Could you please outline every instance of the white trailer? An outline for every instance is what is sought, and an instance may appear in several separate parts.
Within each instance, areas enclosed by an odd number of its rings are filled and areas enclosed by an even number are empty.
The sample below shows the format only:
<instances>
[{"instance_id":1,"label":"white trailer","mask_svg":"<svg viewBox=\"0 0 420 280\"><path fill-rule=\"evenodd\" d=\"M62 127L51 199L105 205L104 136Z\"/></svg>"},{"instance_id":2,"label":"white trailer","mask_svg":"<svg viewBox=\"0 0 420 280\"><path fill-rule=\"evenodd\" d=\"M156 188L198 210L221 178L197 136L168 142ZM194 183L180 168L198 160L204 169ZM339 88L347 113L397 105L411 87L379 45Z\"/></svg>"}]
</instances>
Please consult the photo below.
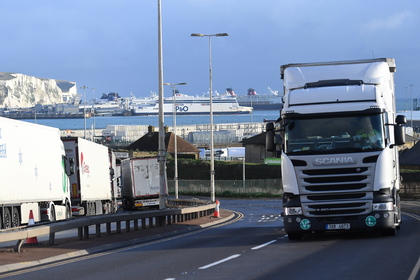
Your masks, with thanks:
<instances>
[{"instance_id":1,"label":"white trailer","mask_svg":"<svg viewBox=\"0 0 420 280\"><path fill-rule=\"evenodd\" d=\"M61 220L71 217L71 203L69 189L70 164L65 155L63 144L60 138L60 131L55 128L0 117L0 168L1 172L0 181L0 222L1 228L17 227L23 224L28 224L31 210L33 215L34 222Z\"/></svg>"},{"instance_id":2,"label":"white trailer","mask_svg":"<svg viewBox=\"0 0 420 280\"><path fill-rule=\"evenodd\" d=\"M146 207L155 206L153 207L159 206L160 184L158 157L148 157L146 158L140 158L126 159L121 161L122 187L122 205L124 210L132 210L136 208Z\"/></svg>"},{"instance_id":3,"label":"white trailer","mask_svg":"<svg viewBox=\"0 0 420 280\"><path fill-rule=\"evenodd\" d=\"M112 153L107 147L78 137L62 137L66 153L69 158L73 158L75 162L75 173L70 176L71 191L72 212L74 216L90 215L97 215L117 212L117 187L114 178L115 162L115 158Z\"/></svg>"},{"instance_id":4,"label":"white trailer","mask_svg":"<svg viewBox=\"0 0 420 280\"><path fill-rule=\"evenodd\" d=\"M404 126L406 120L404 116L396 116L394 82L395 60L387 58L363 60L290 64L281 66L281 76L284 81L284 103L277 129L280 137L274 137L275 125L267 124L267 136L268 150L277 151L281 159L281 164L283 187L283 210L284 226L290 240L301 239L305 233L356 230L379 230L386 235L395 235L401 223L401 214L399 193L400 181L397 146L404 143ZM279 140L275 150L274 139Z\"/></svg>"}]
</instances>

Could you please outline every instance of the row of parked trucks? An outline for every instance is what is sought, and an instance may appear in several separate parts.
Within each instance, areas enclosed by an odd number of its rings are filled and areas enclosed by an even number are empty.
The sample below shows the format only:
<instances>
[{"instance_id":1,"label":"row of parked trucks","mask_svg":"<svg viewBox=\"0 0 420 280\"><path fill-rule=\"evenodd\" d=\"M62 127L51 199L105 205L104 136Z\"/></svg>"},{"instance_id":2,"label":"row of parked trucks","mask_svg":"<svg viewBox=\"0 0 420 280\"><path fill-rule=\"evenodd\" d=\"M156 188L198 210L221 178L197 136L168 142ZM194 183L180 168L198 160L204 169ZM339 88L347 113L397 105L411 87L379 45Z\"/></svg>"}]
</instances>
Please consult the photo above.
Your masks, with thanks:
<instances>
[{"instance_id":1,"label":"row of parked trucks","mask_svg":"<svg viewBox=\"0 0 420 280\"><path fill-rule=\"evenodd\" d=\"M11 119L0 117L0 229L17 227L28 224L31 211L35 222L41 222L63 220L78 216L86 216L116 213L120 204L126 211L147 206L159 207L160 184L157 157L117 160L113 151L107 147L81 138L73 137L60 137L59 129Z\"/></svg>"}]
</instances>

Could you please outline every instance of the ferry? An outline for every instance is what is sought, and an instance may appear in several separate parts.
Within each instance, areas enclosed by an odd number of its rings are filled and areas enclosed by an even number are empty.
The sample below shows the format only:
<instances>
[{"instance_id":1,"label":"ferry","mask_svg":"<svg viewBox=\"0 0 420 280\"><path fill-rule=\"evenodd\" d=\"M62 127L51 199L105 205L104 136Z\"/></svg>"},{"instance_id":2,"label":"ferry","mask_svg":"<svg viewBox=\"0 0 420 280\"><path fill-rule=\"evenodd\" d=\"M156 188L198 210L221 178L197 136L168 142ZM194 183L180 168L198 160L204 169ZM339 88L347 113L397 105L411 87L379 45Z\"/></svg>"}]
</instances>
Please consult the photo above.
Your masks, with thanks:
<instances>
[{"instance_id":1,"label":"ferry","mask_svg":"<svg viewBox=\"0 0 420 280\"><path fill-rule=\"evenodd\" d=\"M184 94L176 93L175 96L164 98L163 102L164 104L164 114L167 115L173 114L174 106L177 115L210 115L210 96L189 96ZM235 98L230 96L216 96L212 98L212 110L214 115L239 114L251 114L253 110L251 107L240 106ZM139 104L131 110L133 115L159 115L159 103L157 99L154 103Z\"/></svg>"},{"instance_id":2,"label":"ferry","mask_svg":"<svg viewBox=\"0 0 420 280\"><path fill-rule=\"evenodd\" d=\"M272 90L268 87L270 93L266 94L257 94L256 90L252 88L248 89L247 95L236 95L232 88L227 88L225 95L235 96L240 106L247 106L251 107L255 110L281 110L282 106L282 96L278 92Z\"/></svg>"}]
</instances>

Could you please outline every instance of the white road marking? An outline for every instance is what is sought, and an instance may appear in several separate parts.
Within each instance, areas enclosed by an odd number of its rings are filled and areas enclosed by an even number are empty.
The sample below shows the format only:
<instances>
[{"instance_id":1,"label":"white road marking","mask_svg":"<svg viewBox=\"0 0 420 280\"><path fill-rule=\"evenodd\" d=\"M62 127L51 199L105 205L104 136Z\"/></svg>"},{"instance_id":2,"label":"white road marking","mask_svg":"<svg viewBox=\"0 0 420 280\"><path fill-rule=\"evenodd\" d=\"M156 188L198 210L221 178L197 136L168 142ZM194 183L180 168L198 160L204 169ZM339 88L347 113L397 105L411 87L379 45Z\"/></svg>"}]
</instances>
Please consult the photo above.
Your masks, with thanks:
<instances>
[{"instance_id":1,"label":"white road marking","mask_svg":"<svg viewBox=\"0 0 420 280\"><path fill-rule=\"evenodd\" d=\"M414 280L416 277L419 271L420 267L420 256L419 259L412 271L408 279L409 280Z\"/></svg>"},{"instance_id":2,"label":"white road marking","mask_svg":"<svg viewBox=\"0 0 420 280\"><path fill-rule=\"evenodd\" d=\"M222 263L238 257L242 255L239 254L234 254L236 255L233 255L224 259L218 261L207 265L205 266L199 267L199 269L206 269L211 267Z\"/></svg>"},{"instance_id":3,"label":"white road marking","mask_svg":"<svg viewBox=\"0 0 420 280\"><path fill-rule=\"evenodd\" d=\"M264 247L273 243L277 241L278 240L273 240L271 241L258 246L251 248L251 250L256 250Z\"/></svg>"}]
</instances>

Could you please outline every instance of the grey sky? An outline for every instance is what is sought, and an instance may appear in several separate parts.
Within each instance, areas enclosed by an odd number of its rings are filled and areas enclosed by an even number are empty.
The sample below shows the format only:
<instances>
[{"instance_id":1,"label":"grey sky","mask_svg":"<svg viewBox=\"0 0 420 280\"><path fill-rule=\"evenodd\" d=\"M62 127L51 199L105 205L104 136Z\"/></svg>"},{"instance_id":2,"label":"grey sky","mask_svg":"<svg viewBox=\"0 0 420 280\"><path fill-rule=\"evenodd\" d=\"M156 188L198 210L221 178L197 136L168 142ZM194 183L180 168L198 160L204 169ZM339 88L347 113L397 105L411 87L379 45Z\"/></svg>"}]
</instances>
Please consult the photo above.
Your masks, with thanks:
<instances>
[{"instance_id":1,"label":"grey sky","mask_svg":"<svg viewBox=\"0 0 420 280\"><path fill-rule=\"evenodd\" d=\"M420 60L420 2L415 0L292 0L162 0L164 77L164 83L188 82L179 89L184 93L192 95L205 93L209 87L208 62L208 38L190 37L191 33L215 34L221 32L229 33L229 37L212 38L213 70L213 88L222 94L227 87L232 87L237 94L245 94L249 87L255 88L258 93L267 93L269 88L283 92L279 72L280 65L297 62L310 62L385 57L395 58L397 63L396 84L398 97L406 97L411 83L413 97L420 97L419 68L417 64ZM116 92L127 97L131 92L136 96L146 96L158 90L157 55L157 0L69 0L63 1L43 0L31 1L16 0L12 1L0 0L2 13L1 17L0 72L15 72L38 77L74 81L80 87L84 85L95 90L97 98L101 93ZM165 87L165 97L170 95L170 88Z\"/></svg>"}]
</instances>

